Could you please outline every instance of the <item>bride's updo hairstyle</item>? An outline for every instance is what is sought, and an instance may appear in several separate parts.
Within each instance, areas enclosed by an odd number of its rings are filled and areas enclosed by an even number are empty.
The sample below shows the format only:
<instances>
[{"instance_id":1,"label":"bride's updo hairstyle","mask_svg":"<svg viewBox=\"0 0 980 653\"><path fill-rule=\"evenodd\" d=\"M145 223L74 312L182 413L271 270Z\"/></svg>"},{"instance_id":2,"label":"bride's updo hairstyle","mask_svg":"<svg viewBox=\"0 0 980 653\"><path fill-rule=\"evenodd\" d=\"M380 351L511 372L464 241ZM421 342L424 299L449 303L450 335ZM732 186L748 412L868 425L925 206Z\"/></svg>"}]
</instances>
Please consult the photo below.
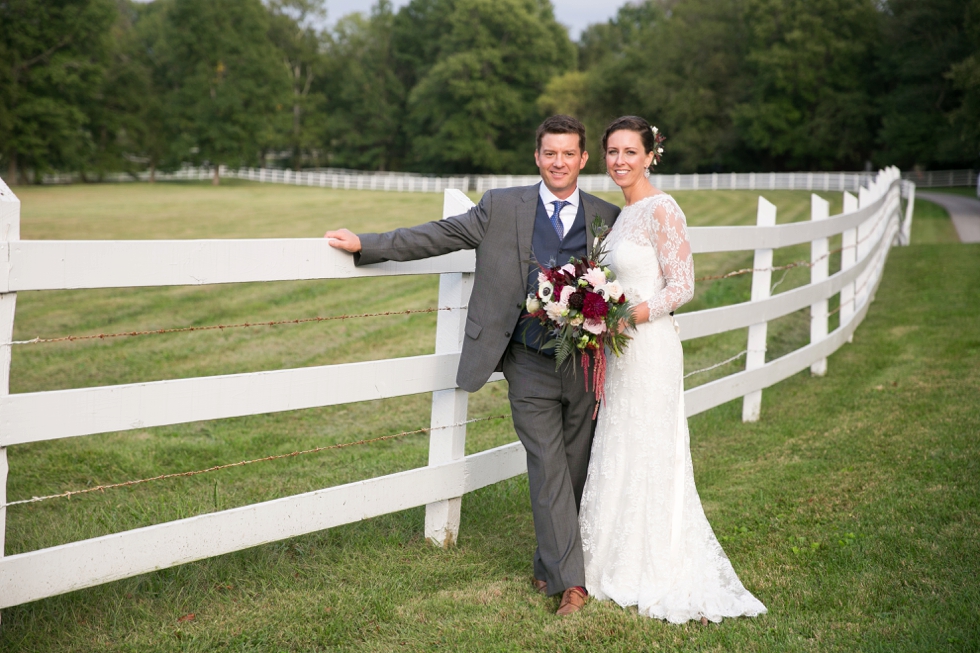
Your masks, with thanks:
<instances>
[{"instance_id":1,"label":"bride's updo hairstyle","mask_svg":"<svg viewBox=\"0 0 980 653\"><path fill-rule=\"evenodd\" d=\"M664 138L659 132L655 132L653 127L643 117L628 115L616 119L606 128L601 141L603 156L605 156L608 139L616 131L632 131L640 135L645 154L653 153L654 157L650 167L657 165L661 158L662 150L660 146Z\"/></svg>"}]
</instances>

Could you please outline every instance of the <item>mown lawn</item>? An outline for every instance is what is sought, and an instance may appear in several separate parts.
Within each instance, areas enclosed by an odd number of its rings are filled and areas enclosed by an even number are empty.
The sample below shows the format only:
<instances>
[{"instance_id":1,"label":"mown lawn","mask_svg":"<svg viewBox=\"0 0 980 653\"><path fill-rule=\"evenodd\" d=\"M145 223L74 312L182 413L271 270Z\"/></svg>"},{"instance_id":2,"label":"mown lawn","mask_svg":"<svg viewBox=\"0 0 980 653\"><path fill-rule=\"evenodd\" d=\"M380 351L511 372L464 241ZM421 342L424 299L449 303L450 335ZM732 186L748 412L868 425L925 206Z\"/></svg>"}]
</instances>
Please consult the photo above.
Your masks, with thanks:
<instances>
[{"instance_id":1,"label":"mown lawn","mask_svg":"<svg viewBox=\"0 0 980 653\"><path fill-rule=\"evenodd\" d=\"M524 477L486 488L465 497L459 546L436 550L423 541L420 508L3 610L0 650L18 651L605 650L975 650L978 646L978 462L980 426L980 246L918 244L893 250L876 302L851 343L832 357L827 378L799 374L765 393L762 422L742 425L737 401L691 419L695 471L705 509L743 581L770 607L769 616L702 627L668 625L598 602L573 619L556 620L553 602L528 590L533 533ZM162 184L16 189L23 200L23 238L316 237L330 225L377 230L439 217L442 197L249 185ZM348 406L157 428L11 447L9 499L177 471L418 428L428 423L429 396L418 396ZM11 375L13 393L431 353L435 319L431 314L292 326L16 348ZM424 465L426 437L414 437L99 494L8 508L6 554L10 554ZM21 293L15 338L420 308L436 305L435 279L394 278L362 281L275 283L175 289ZM756 194L708 191L676 194L692 224L752 224ZM744 334L687 343L688 365L715 362L744 348ZM514 440L508 419L470 426L468 453ZM772 327L771 356L806 343L803 313ZM500 382L470 397L471 416L507 414L506 389ZM807 193L766 194L779 206L779 222L808 218ZM739 300L745 288L704 283L694 303L697 308ZM718 256L696 261L699 277L742 266L740 260ZM809 256L805 249L777 254L777 264ZM933 231L912 233L916 244L943 230L941 216ZM804 282L809 274L788 275L779 290Z\"/></svg>"}]
</instances>

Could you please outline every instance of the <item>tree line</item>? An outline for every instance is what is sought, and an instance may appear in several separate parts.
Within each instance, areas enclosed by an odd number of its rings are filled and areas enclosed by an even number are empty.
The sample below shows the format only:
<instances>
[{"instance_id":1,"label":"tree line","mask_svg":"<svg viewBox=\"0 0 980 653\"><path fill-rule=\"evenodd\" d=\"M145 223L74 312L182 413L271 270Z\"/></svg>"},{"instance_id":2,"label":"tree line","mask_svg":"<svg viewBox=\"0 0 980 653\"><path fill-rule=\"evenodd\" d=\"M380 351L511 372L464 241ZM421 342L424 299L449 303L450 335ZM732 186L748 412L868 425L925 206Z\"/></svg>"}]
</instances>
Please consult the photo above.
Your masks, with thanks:
<instances>
[{"instance_id":1,"label":"tree line","mask_svg":"<svg viewBox=\"0 0 980 653\"><path fill-rule=\"evenodd\" d=\"M50 170L74 170L93 180L108 171L172 169L184 163L400 170L433 173L530 173L534 128L545 115L562 112L584 119L594 152L604 124L620 114L639 114L658 124L668 138L663 172L860 169L867 165L932 168L980 166L980 0L645 0L624 5L610 21L589 26L575 43L555 17L551 0L413 0L396 11L389 0L378 0L369 13L347 15L325 30L324 0L61 0L8 0L0 3L0 163L9 184ZM599 171L601 157L593 156L588 171Z\"/></svg>"}]
</instances>

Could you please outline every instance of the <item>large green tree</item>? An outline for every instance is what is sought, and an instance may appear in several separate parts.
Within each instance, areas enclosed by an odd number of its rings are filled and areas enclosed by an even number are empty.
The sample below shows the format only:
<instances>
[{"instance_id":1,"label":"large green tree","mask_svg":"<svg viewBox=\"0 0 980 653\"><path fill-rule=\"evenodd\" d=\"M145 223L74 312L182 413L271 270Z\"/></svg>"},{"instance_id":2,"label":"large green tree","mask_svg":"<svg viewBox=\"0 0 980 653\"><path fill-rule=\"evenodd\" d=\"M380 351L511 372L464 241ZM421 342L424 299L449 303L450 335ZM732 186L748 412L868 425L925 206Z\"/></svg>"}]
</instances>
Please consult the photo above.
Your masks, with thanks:
<instances>
[{"instance_id":1,"label":"large green tree","mask_svg":"<svg viewBox=\"0 0 980 653\"><path fill-rule=\"evenodd\" d=\"M321 151L317 144L323 127L317 114L324 111L325 97L321 90L323 85L313 86L326 72L326 60L323 52L324 34L316 27L327 16L323 0L270 0L268 5L270 12L270 38L279 51L279 56L290 83L291 91L289 116L282 121L280 128L284 135L283 141L291 153L292 166L297 170L305 163L319 163Z\"/></svg>"},{"instance_id":2,"label":"large green tree","mask_svg":"<svg viewBox=\"0 0 980 653\"><path fill-rule=\"evenodd\" d=\"M683 2L650 1L624 5L610 22L590 26L579 41L583 69L553 80L539 102L547 112L561 111L583 117L592 135L592 146L598 154L598 140L606 125L618 115L639 114L659 126L667 136L668 155L662 164L664 172L738 168L740 164L737 134L732 125L731 108L745 97L747 84L744 72L745 29L742 4L739 0L687 0ZM601 168L601 157L593 157L589 165L592 172Z\"/></svg>"},{"instance_id":3,"label":"large green tree","mask_svg":"<svg viewBox=\"0 0 980 653\"><path fill-rule=\"evenodd\" d=\"M446 31L440 35L434 62L424 71L408 97L408 127L410 131L410 164L419 169L440 172L515 172L533 170L533 132L542 116L536 103L549 79L575 66L575 50L564 27L555 20L551 3L546 0L455 0L443 5L449 12L442 20Z\"/></svg>"},{"instance_id":4,"label":"large green tree","mask_svg":"<svg viewBox=\"0 0 980 653\"><path fill-rule=\"evenodd\" d=\"M168 73L168 85L173 94L172 106L178 119L182 145L186 148L188 158L209 162L215 169L214 183L218 183L217 169L220 164L235 166L256 162L263 146L274 141L276 118L290 106L290 79L282 63L282 55L269 38L269 13L259 0L174 0L167 10L165 33L171 57Z\"/></svg>"},{"instance_id":5,"label":"large green tree","mask_svg":"<svg viewBox=\"0 0 980 653\"><path fill-rule=\"evenodd\" d=\"M400 166L406 90L396 73L395 52L393 38L395 17L389 0L379 0L368 17L355 13L340 20L334 30L329 48L329 63L325 92L328 98L325 133L333 165L378 170L396 169Z\"/></svg>"},{"instance_id":6,"label":"large green tree","mask_svg":"<svg viewBox=\"0 0 980 653\"><path fill-rule=\"evenodd\" d=\"M962 107L976 106L979 80L975 77L974 66L980 51L978 6L975 1L955 0L889 0L884 4L883 31L879 44L879 68L882 84L877 94L882 116L879 136L880 158L883 163L894 163L904 168L917 166L937 168L975 165L978 160L978 143L974 136L972 143L964 139L963 125L975 120L977 114L957 113Z\"/></svg>"},{"instance_id":7,"label":"large green tree","mask_svg":"<svg viewBox=\"0 0 980 653\"><path fill-rule=\"evenodd\" d=\"M874 144L875 108L870 92L874 62L874 49L878 34L878 16L874 0L747 0L746 20L748 24L749 45L745 60L752 83L748 99L736 106L733 114L740 136L755 155L757 165L775 169L826 169L859 167L871 156Z\"/></svg>"},{"instance_id":8,"label":"large green tree","mask_svg":"<svg viewBox=\"0 0 980 653\"><path fill-rule=\"evenodd\" d=\"M18 183L20 169L32 169L38 174L55 167L80 168L94 146L90 129L90 113L100 103L104 77L109 62L110 28L117 14L112 0L68 0L57 2L42 0L8 0L0 3L0 151L6 164L8 183Z\"/></svg>"}]
</instances>

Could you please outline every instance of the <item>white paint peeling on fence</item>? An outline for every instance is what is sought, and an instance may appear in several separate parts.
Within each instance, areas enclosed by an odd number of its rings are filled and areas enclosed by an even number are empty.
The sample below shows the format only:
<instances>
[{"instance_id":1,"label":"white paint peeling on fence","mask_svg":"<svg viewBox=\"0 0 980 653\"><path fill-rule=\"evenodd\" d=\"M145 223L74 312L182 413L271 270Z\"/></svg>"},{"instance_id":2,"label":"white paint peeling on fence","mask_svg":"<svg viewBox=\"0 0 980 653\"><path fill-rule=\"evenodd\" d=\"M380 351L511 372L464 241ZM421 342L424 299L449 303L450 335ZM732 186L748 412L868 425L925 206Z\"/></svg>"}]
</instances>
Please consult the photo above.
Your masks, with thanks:
<instances>
[{"instance_id":1,"label":"white paint peeling on fence","mask_svg":"<svg viewBox=\"0 0 980 653\"><path fill-rule=\"evenodd\" d=\"M742 396L746 417L759 418L762 390L808 367L814 370L849 339L867 312L893 240L906 243L912 209L901 212L899 194L914 198L914 184L901 181L897 169L881 171L862 195L860 210L853 196L845 192L843 214L827 218L826 202L813 198L812 221L775 226L775 207L760 197L759 227L690 228L694 252L757 250L751 302L676 316L685 340L750 326L747 369L686 391L684 399L688 417ZM458 536L460 499L465 493L525 472L524 451L519 442L465 457L465 426L431 433L429 466L332 488L7 557L0 559L0 608L425 504L425 535L444 547ZM466 395L453 383L466 310L456 309L439 313L434 355L299 369L15 395L6 394L10 347L0 347L0 503L5 501L5 446L48 439L344 403L433 391L432 426L443 427L467 421ZM473 253L466 252L418 263L356 268L321 240L77 242L18 241L19 202L0 181L0 225L4 225L0 271L0 337L11 340L16 290L194 284L408 274L441 274L440 305L465 306L471 284ZM773 361L764 360L766 322L809 306L814 322L810 344ZM770 297L772 249L811 241L811 284ZM750 184L833 185L836 172L787 179L777 174L749 176ZM827 237L843 233L842 270L828 277L826 263ZM826 300L841 292L840 327L826 333ZM460 191L445 193L444 216L464 211L471 203ZM735 174L711 177L712 189L745 181ZM283 184L303 180L313 185L324 178L283 175ZM390 190L402 183L393 178L385 182ZM353 176L346 182L355 186L364 183ZM252 171L254 179L268 174L264 171ZM525 181L507 177L509 186ZM843 190L848 178L836 179ZM685 183L675 175L672 184Z\"/></svg>"}]
</instances>

